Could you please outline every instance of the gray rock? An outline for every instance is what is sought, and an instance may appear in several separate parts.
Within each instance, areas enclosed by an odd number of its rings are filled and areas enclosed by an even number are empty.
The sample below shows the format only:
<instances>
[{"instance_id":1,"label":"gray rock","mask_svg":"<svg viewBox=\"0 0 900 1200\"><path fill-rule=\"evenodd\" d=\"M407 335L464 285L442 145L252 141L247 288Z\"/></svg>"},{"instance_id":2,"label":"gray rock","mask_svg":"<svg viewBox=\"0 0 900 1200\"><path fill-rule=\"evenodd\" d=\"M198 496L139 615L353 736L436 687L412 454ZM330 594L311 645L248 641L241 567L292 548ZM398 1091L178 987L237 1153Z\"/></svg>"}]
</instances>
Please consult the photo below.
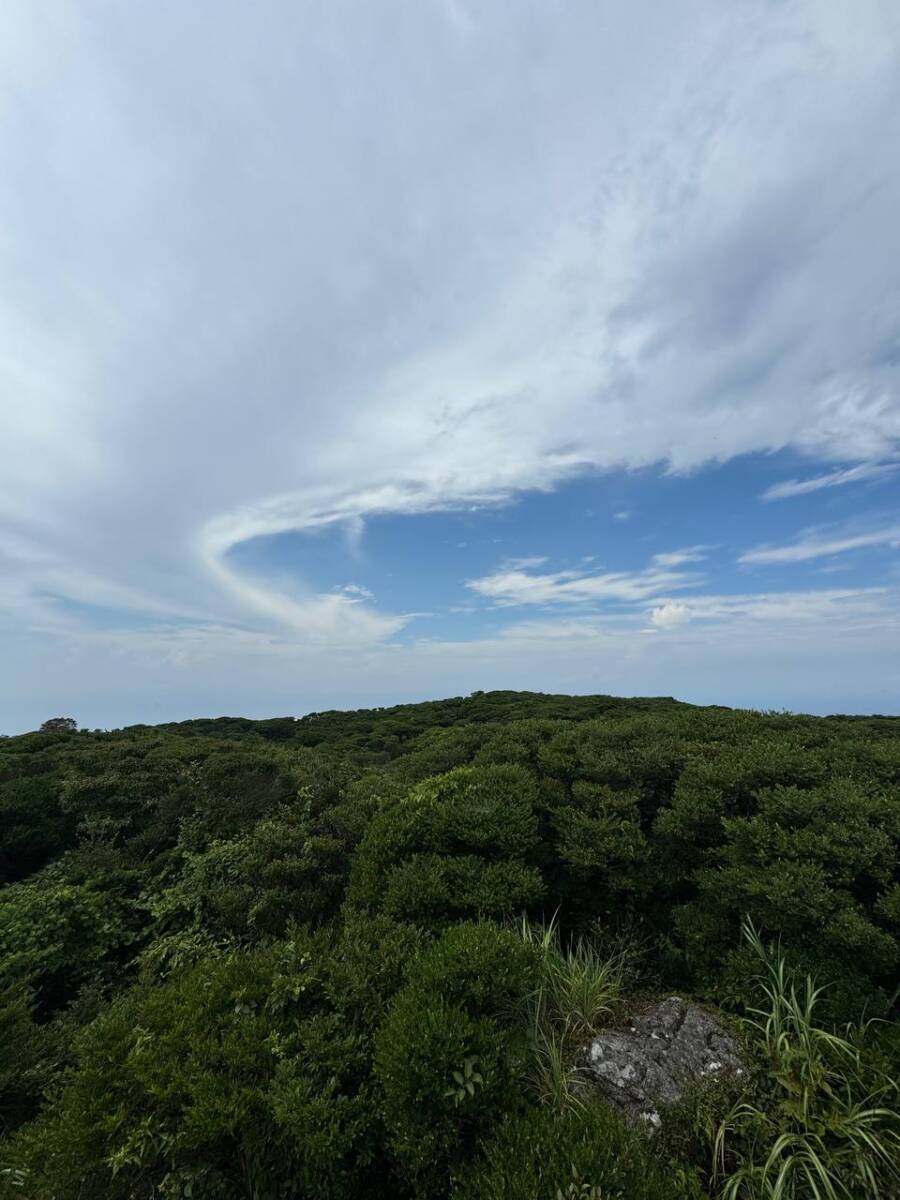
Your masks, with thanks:
<instances>
[{"instance_id":1,"label":"gray rock","mask_svg":"<svg viewBox=\"0 0 900 1200\"><path fill-rule=\"evenodd\" d=\"M660 1111L680 1100L691 1083L726 1073L744 1074L737 1045L718 1021L701 1008L676 997L671 997L631 1019L625 1029L605 1031L588 1044L581 1064L587 1077L595 1083L604 1097L620 1109L629 1121L653 1134L663 1123Z\"/></svg>"}]
</instances>

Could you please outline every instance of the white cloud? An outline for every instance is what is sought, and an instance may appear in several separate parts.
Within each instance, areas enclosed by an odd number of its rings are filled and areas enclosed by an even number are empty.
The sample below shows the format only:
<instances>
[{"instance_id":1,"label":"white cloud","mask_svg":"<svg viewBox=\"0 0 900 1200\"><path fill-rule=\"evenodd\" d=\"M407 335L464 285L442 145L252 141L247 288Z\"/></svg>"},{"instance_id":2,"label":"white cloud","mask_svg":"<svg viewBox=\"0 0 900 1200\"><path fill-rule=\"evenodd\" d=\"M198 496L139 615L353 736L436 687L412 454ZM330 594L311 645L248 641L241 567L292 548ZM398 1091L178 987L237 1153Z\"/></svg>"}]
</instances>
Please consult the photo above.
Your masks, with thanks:
<instances>
[{"instance_id":1,"label":"white cloud","mask_svg":"<svg viewBox=\"0 0 900 1200\"><path fill-rule=\"evenodd\" d=\"M669 552L654 554L653 563L661 567L676 567L686 564L702 561L707 557L710 547L700 545Z\"/></svg>"},{"instance_id":2,"label":"white cloud","mask_svg":"<svg viewBox=\"0 0 900 1200\"><path fill-rule=\"evenodd\" d=\"M771 623L786 628L792 623L828 622L848 627L855 622L863 621L867 624L874 620L895 620L897 616L897 597L891 589L880 587L867 588L817 589L789 592L711 595L692 597L684 603L668 601L650 611L651 622L658 627L672 627L692 621L718 622L734 626L746 621Z\"/></svg>"},{"instance_id":3,"label":"white cloud","mask_svg":"<svg viewBox=\"0 0 900 1200\"><path fill-rule=\"evenodd\" d=\"M32 727L54 712L69 712L87 726L163 720L229 712L257 716L404 702L465 693L481 687L630 695L671 695L698 703L736 704L817 712L895 712L900 678L900 608L896 589L829 592L694 598L684 601L692 609L703 599L707 618L640 637L650 606L614 616L574 615L519 622L495 636L459 641L424 639L397 645L356 646L312 645L227 626L181 627L159 625L143 630L78 632L62 637L47 633L14 642L3 664L16 702L0 719L5 732Z\"/></svg>"},{"instance_id":4,"label":"white cloud","mask_svg":"<svg viewBox=\"0 0 900 1200\"><path fill-rule=\"evenodd\" d=\"M746 552L739 557L739 563L751 565L799 563L859 549L884 546L894 549L900 547L900 524L885 528L857 533L835 534L811 533L791 543L780 546L762 546Z\"/></svg>"},{"instance_id":5,"label":"white cloud","mask_svg":"<svg viewBox=\"0 0 900 1200\"><path fill-rule=\"evenodd\" d=\"M687 623L691 618L692 613L690 608L685 604L667 601L661 605L653 608L650 613L651 624L656 627L663 628L672 628Z\"/></svg>"},{"instance_id":6,"label":"white cloud","mask_svg":"<svg viewBox=\"0 0 900 1200\"><path fill-rule=\"evenodd\" d=\"M363 585L353 583L340 586L337 590L358 602L364 600L374 601L375 597L371 590Z\"/></svg>"},{"instance_id":7,"label":"white cloud","mask_svg":"<svg viewBox=\"0 0 900 1200\"><path fill-rule=\"evenodd\" d=\"M761 494L761 499L768 501L786 499L824 489L851 483L872 481L885 478L900 470L900 463L865 463L849 468L845 468L802 480L790 479L771 486Z\"/></svg>"},{"instance_id":8,"label":"white cloud","mask_svg":"<svg viewBox=\"0 0 900 1200\"><path fill-rule=\"evenodd\" d=\"M604 601L632 602L675 589L696 586L702 578L692 573L680 572L668 568L686 561L695 561L698 556L693 554L657 555L650 567L637 572L609 572L590 574L569 570L540 574L506 566L487 576L467 581L467 587L501 607L543 604L593 604ZM672 563L660 561L672 558Z\"/></svg>"},{"instance_id":9,"label":"white cloud","mask_svg":"<svg viewBox=\"0 0 900 1200\"><path fill-rule=\"evenodd\" d=\"M527 556L507 559L503 564L505 569L516 571L524 570L535 567L541 566L548 561L547 556ZM588 561L587 557L584 561Z\"/></svg>"},{"instance_id":10,"label":"white cloud","mask_svg":"<svg viewBox=\"0 0 900 1200\"><path fill-rule=\"evenodd\" d=\"M709 547L694 546L654 555L648 568L638 571L611 571L590 573L585 571L567 570L540 574L528 569L542 565L548 561L545 556L509 560L490 575L467 581L467 587L500 607L527 605L578 604L596 604L604 601L622 603L637 602L666 591L700 586L704 578L695 572L681 572L675 568L705 560ZM585 565L596 556L587 556L582 561Z\"/></svg>"},{"instance_id":11,"label":"white cloud","mask_svg":"<svg viewBox=\"0 0 900 1200\"><path fill-rule=\"evenodd\" d=\"M539 620L519 622L507 628L503 636L558 639L577 637L624 637L631 640L635 633L645 631L648 618L650 630L681 632L692 638L702 626L703 636L749 637L754 642L759 633L748 634L749 630L762 623L767 626L767 636L784 634L798 627L829 628L834 631L864 628L870 630L891 628L900 618L900 597L895 589L888 587L813 589L766 593L722 594L700 594L681 599L664 598L659 602L645 600L624 609L619 608L577 617L549 617Z\"/></svg>"},{"instance_id":12,"label":"white cloud","mask_svg":"<svg viewBox=\"0 0 900 1200\"><path fill-rule=\"evenodd\" d=\"M276 0L261 14L211 3L60 8L46 0L9 0L0 17L0 229L0 533L18 540L14 584L3 584L4 653L36 617L61 619L45 595L298 644L375 646L409 624L409 612L376 612L363 598L247 573L233 551L252 537L335 528L357 540L367 518L505 501L524 489L550 489L586 467L688 470L744 453L792 448L824 462L884 463L900 441L895 310L900 179L886 164L884 134L900 113L897 26L883 3L762 5L676 0L644 8L579 0L565 7L446 4L303 7ZM578 575L508 571L482 591L501 603L640 601L683 587L679 572L661 563L645 572Z\"/></svg>"}]
</instances>

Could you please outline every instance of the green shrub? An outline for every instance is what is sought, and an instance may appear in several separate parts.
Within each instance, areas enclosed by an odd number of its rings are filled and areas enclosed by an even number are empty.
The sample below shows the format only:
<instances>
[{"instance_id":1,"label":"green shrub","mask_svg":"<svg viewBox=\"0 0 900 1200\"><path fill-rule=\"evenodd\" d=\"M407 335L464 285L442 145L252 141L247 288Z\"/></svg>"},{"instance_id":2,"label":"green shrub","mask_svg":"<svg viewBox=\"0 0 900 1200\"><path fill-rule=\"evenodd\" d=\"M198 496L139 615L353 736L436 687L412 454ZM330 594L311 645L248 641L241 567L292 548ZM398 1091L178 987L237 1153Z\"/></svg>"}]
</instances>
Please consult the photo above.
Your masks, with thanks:
<instances>
[{"instance_id":1,"label":"green shrub","mask_svg":"<svg viewBox=\"0 0 900 1200\"><path fill-rule=\"evenodd\" d=\"M226 840L214 840L197 851L185 850L163 878L156 880L143 900L154 920L151 935L158 937L181 931L205 932L216 937L249 937L282 936L290 921L316 925L337 908L345 880L347 858L338 840L317 835L314 822L300 804L293 807L283 806L242 835Z\"/></svg>"},{"instance_id":2,"label":"green shrub","mask_svg":"<svg viewBox=\"0 0 900 1200\"><path fill-rule=\"evenodd\" d=\"M534 807L538 791L528 772L516 766L462 767L416 786L406 799L375 817L357 851L353 865L351 895L354 900L369 907L382 906L395 917L431 924L463 917L514 913L536 902L542 894L541 875L528 859L537 844L538 828Z\"/></svg>"},{"instance_id":3,"label":"green shrub","mask_svg":"<svg viewBox=\"0 0 900 1200\"><path fill-rule=\"evenodd\" d=\"M646 885L644 865L647 854L647 842L641 827L640 794L636 788L614 788L577 779L571 786L566 803L555 807L551 815L555 841L554 850L564 871L557 887L569 903L593 916L608 919L620 910L623 901L640 892Z\"/></svg>"},{"instance_id":4,"label":"green shrub","mask_svg":"<svg viewBox=\"0 0 900 1200\"><path fill-rule=\"evenodd\" d=\"M721 1179L723 1200L879 1200L900 1191L900 1086L865 1062L868 1025L848 1027L844 1037L819 1021L817 1010L821 994L808 975L800 987L792 978L782 954L766 950L752 924L745 924L745 937L764 969L760 985L766 1003L748 1021L768 1068L769 1104L740 1100L720 1125L716 1140L716 1168Z\"/></svg>"},{"instance_id":5,"label":"green shrub","mask_svg":"<svg viewBox=\"0 0 900 1200\"><path fill-rule=\"evenodd\" d=\"M39 1089L36 1072L43 1050L42 1028L34 1022L34 999L30 989L22 980L5 986L0 985L0 1134L15 1128L25 1119L33 1115L36 1108Z\"/></svg>"},{"instance_id":6,"label":"green shrub","mask_svg":"<svg viewBox=\"0 0 900 1200\"><path fill-rule=\"evenodd\" d=\"M227 944L209 949L194 945L181 967L171 960L160 978L146 971L135 988L105 1007L95 1021L75 1033L71 1065L60 1074L52 1106L10 1143L5 1156L27 1175L33 1200L83 1200L85 1194L115 1200L149 1197L218 1197L235 1200L251 1195L262 1200L339 1200L347 1195L396 1196L385 1158L382 1092L372 1072L373 1028L401 983L403 970L420 939L416 931L379 915L363 921L353 913L340 930L297 932L293 939L246 951ZM26 997L10 997L10 1037L28 1033Z\"/></svg>"},{"instance_id":7,"label":"green shrub","mask_svg":"<svg viewBox=\"0 0 900 1200\"><path fill-rule=\"evenodd\" d=\"M320 991L316 966L300 947L277 945L251 953L232 953L201 962L155 987L144 987L115 1001L75 1039L73 1067L66 1073L54 1108L22 1131L12 1145L15 1165L27 1168L36 1197L75 1200L87 1194L123 1200L152 1195L172 1173L198 1172L235 1181L245 1160L259 1162L263 1150L272 1150L273 1173L280 1159L288 1169L292 1164L291 1146L271 1116L269 1090L275 1067L271 1039L301 1021Z\"/></svg>"},{"instance_id":8,"label":"green shrub","mask_svg":"<svg viewBox=\"0 0 900 1200\"><path fill-rule=\"evenodd\" d=\"M470 1011L492 1016L516 1017L518 1011L509 1007L511 1003L528 994L534 986L539 962L534 950L514 933L489 922L460 924L446 931L438 942L426 948L409 966L410 986L418 986L441 995L451 1002L465 1005Z\"/></svg>"},{"instance_id":9,"label":"green shrub","mask_svg":"<svg viewBox=\"0 0 900 1200\"><path fill-rule=\"evenodd\" d=\"M413 921L424 926L443 926L455 920L471 917L501 918L530 908L540 900L544 890L540 873L536 868L517 862L487 862L474 855L447 858L437 854L417 854L391 872L382 903L384 911L395 919Z\"/></svg>"},{"instance_id":10,"label":"green shrub","mask_svg":"<svg viewBox=\"0 0 900 1200\"><path fill-rule=\"evenodd\" d=\"M626 1130L608 1107L592 1106L560 1115L547 1108L534 1108L509 1116L483 1145L481 1155L468 1164L452 1193L452 1200L655 1200L702 1200L702 1191L691 1175L670 1165L659 1165L651 1158L645 1141Z\"/></svg>"},{"instance_id":11,"label":"green shrub","mask_svg":"<svg viewBox=\"0 0 900 1200\"><path fill-rule=\"evenodd\" d=\"M0 783L0 884L24 878L64 851L73 842L75 823L71 816L62 811L59 801L59 787L52 776L25 776Z\"/></svg>"},{"instance_id":12,"label":"green shrub","mask_svg":"<svg viewBox=\"0 0 900 1200\"><path fill-rule=\"evenodd\" d=\"M95 884L70 882L57 864L26 880L0 889L0 978L7 980L31 979L39 990L42 1006L49 1008L72 999L80 984L135 938L135 906L111 889Z\"/></svg>"},{"instance_id":13,"label":"green shrub","mask_svg":"<svg viewBox=\"0 0 900 1200\"><path fill-rule=\"evenodd\" d=\"M252 752L241 749L209 757L199 773L199 810L203 815L210 836L214 838L228 838L247 829L260 819L296 799L297 788L296 781L277 759L257 750Z\"/></svg>"},{"instance_id":14,"label":"green shrub","mask_svg":"<svg viewBox=\"0 0 900 1200\"><path fill-rule=\"evenodd\" d=\"M384 1092L389 1145L420 1195L438 1194L447 1172L483 1133L507 1113L523 1106L529 1046L524 1006L538 967L534 951L514 933L488 923L456 925L411 963L408 981L395 998L377 1038L376 1070Z\"/></svg>"},{"instance_id":15,"label":"green shrub","mask_svg":"<svg viewBox=\"0 0 900 1200\"><path fill-rule=\"evenodd\" d=\"M880 986L882 1008L896 979L900 960L897 938L879 921L880 911L889 916L889 909L878 905L879 892L889 892L900 846L900 807L890 793L846 779L836 779L809 790L784 786L762 789L746 800L748 812L730 817L722 800L715 820L721 844L709 855L708 864L696 873L698 897L675 911L675 927L697 982L708 987L716 979L732 992L747 968L746 954L732 950L744 914L782 939L786 948L821 980L846 982L840 993L847 1007L835 1006L847 1016L876 1001Z\"/></svg>"},{"instance_id":16,"label":"green shrub","mask_svg":"<svg viewBox=\"0 0 900 1200\"><path fill-rule=\"evenodd\" d=\"M373 1031L383 1020L387 1007L403 982L403 972L421 946L422 933L414 926L393 921L382 914L367 914L349 908L344 911L342 923L336 937L332 930L323 930L318 938L319 943L328 943L328 973L322 984L331 1005L348 1020L368 1031Z\"/></svg>"},{"instance_id":17,"label":"green shrub","mask_svg":"<svg viewBox=\"0 0 900 1200\"><path fill-rule=\"evenodd\" d=\"M290 1165L291 1184L303 1196L314 1196L319 1200L339 1200L356 1192L363 1175L377 1158L383 1133L380 1118L380 1098L369 1078L369 1040L335 1013L317 1013L299 1024L288 1036L271 1041L277 1061L266 1102L273 1119L274 1146L282 1145L285 1163ZM271 1146L264 1157L268 1160L273 1157Z\"/></svg>"}]
</instances>

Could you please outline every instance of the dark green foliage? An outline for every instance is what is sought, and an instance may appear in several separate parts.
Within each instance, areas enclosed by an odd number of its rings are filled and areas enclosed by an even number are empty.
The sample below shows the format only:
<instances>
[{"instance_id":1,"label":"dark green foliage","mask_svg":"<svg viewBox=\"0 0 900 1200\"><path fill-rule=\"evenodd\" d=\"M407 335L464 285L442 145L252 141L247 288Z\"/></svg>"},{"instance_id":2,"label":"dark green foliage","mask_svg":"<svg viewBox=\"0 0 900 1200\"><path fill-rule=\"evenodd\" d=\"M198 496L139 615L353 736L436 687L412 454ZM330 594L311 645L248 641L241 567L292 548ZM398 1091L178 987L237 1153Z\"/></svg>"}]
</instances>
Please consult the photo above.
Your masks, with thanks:
<instances>
[{"instance_id":1,"label":"dark green foliage","mask_svg":"<svg viewBox=\"0 0 900 1200\"><path fill-rule=\"evenodd\" d=\"M174 1179L217 1179L228 1195L241 1195L242 1174L249 1172L275 1196L341 1196L373 1155L373 1131L378 1129L377 1105L368 1079L368 1039L329 1001L328 960L313 942L289 942L254 951L214 954L154 987L143 986L112 1004L76 1041L76 1065L68 1072L55 1107L17 1140L17 1161L32 1172L38 1195L81 1196L88 1185L98 1194L114 1197L151 1196Z\"/></svg>"},{"instance_id":2,"label":"dark green foliage","mask_svg":"<svg viewBox=\"0 0 900 1200\"><path fill-rule=\"evenodd\" d=\"M43 722L40 727L40 732L74 732L78 730L77 722L74 718L68 717L54 717Z\"/></svg>"},{"instance_id":3,"label":"dark green foliage","mask_svg":"<svg viewBox=\"0 0 900 1200\"><path fill-rule=\"evenodd\" d=\"M342 891L348 862L345 848L338 839L317 832L317 824L303 805L284 807L258 821L247 833L229 840L215 840L196 853L187 849L145 900L155 919L154 931L157 935L186 930L203 930L218 936L279 935L291 920L316 924L336 908Z\"/></svg>"},{"instance_id":4,"label":"dark green foliage","mask_svg":"<svg viewBox=\"0 0 900 1200\"><path fill-rule=\"evenodd\" d=\"M493 691L425 703L364 710L310 713L294 721L292 743L304 746L337 745L344 753L363 752L383 761L405 751L410 742L435 730L461 725L500 725L532 716L562 721L579 721L620 712L670 712L690 707L669 698L632 698L625 700L609 696L573 696ZM183 736L200 736L254 741L269 736L267 730L274 725L280 734L286 730L286 718L263 721L225 717L190 721L156 727Z\"/></svg>"},{"instance_id":5,"label":"dark green foliage","mask_svg":"<svg viewBox=\"0 0 900 1200\"><path fill-rule=\"evenodd\" d=\"M81 1196L88 1188L111 1197L150 1196L170 1171L196 1166L215 1167L238 1153L234 1140L254 1125L269 1067L264 1013L275 965L273 953L250 960L235 956L210 961L151 991L145 990L115 1002L80 1038L76 1050L77 1064L52 1111L21 1137L18 1158L34 1175L38 1195Z\"/></svg>"},{"instance_id":6,"label":"dark green foliage","mask_svg":"<svg viewBox=\"0 0 900 1200\"><path fill-rule=\"evenodd\" d=\"M19 981L0 988L0 1135L6 1128L14 1128L33 1113L38 1089L34 1076L41 1060L42 1050L41 1030L34 1021L34 1000L31 990L24 981Z\"/></svg>"},{"instance_id":7,"label":"dark green foliage","mask_svg":"<svg viewBox=\"0 0 900 1200\"><path fill-rule=\"evenodd\" d=\"M438 854L418 854L392 870L382 903L385 912L398 919L414 920L424 925L442 925L450 921L474 915L497 918L518 912L535 904L543 894L542 878L536 868L513 862L487 862L475 855L448 858Z\"/></svg>"},{"instance_id":8,"label":"dark green foliage","mask_svg":"<svg viewBox=\"0 0 900 1200\"><path fill-rule=\"evenodd\" d=\"M704 1200L699 1185L685 1169L653 1162L645 1142L626 1131L610 1108L592 1107L559 1116L547 1108L533 1108L508 1118L484 1145L481 1156L469 1165L452 1193L453 1200Z\"/></svg>"},{"instance_id":9,"label":"dark green foliage","mask_svg":"<svg viewBox=\"0 0 900 1200\"><path fill-rule=\"evenodd\" d=\"M528 861L538 841L538 825L534 807L538 792L532 777L521 768L512 766L463 767L419 784L406 798L375 817L358 851L354 867L352 898L370 906L382 905L391 915L435 924L468 916L513 914L537 902L543 891L540 873Z\"/></svg>"},{"instance_id":10,"label":"dark green foliage","mask_svg":"<svg viewBox=\"0 0 900 1200\"><path fill-rule=\"evenodd\" d=\"M435 1166L449 1172L476 1137L524 1102L524 1080L528 1059L527 1023L523 1019L524 1003L537 975L537 954L516 933L485 923L456 925L410 965L409 980L394 1000L377 1040L377 1074L384 1091L389 1144L422 1195L433 1190Z\"/></svg>"},{"instance_id":11,"label":"dark green foliage","mask_svg":"<svg viewBox=\"0 0 900 1200\"><path fill-rule=\"evenodd\" d=\"M9 980L33 980L45 1005L50 1006L72 998L78 986L89 978L107 960L134 940L132 922L127 903L114 891L86 883L70 882L61 869L52 866L30 880L13 884L0 891L0 976Z\"/></svg>"},{"instance_id":12,"label":"dark green foliage","mask_svg":"<svg viewBox=\"0 0 900 1200\"><path fill-rule=\"evenodd\" d=\"M738 931L748 915L798 969L827 985L816 1006L824 1028L876 1014L866 1036L867 1069L888 1080L900 1071L895 988L900 966L900 720L738 712L655 701L493 692L421 705L255 721L231 718L99 733L56 728L0 741L0 1192L35 1200L199 1200L482 1198L630 1197L663 1200L700 1195L679 1159L688 1158L710 1186L709 1105L688 1109L649 1154L604 1111L570 1112L581 1101L571 1061L588 1029L616 1018L622 988L657 994L680 988L743 1015L754 1002L756 964ZM783 1085L757 1054L751 1096L762 1112ZM731 1140L729 1170L738 1170L765 1145L740 1126ZM552 989L547 982L547 947L533 931L550 926L557 971ZM544 1085L536 1012L566 1036L544 1041ZM639 979L620 972L623 948L638 949Z\"/></svg>"},{"instance_id":13,"label":"dark green foliage","mask_svg":"<svg viewBox=\"0 0 900 1200\"><path fill-rule=\"evenodd\" d=\"M641 827L639 793L628 789L615 790L607 784L574 781L567 802L552 809L552 825L555 836L555 850L564 873L558 886L571 902L590 909L593 915L608 919L617 911L623 900L641 893L645 885L644 867L648 852L647 842Z\"/></svg>"},{"instance_id":14,"label":"dark green foliage","mask_svg":"<svg viewBox=\"0 0 900 1200\"><path fill-rule=\"evenodd\" d=\"M246 751L234 751L209 758L199 772L199 783L204 799L201 811L210 834L214 837L227 837L243 830L291 799L296 792L296 785L287 771L263 754Z\"/></svg>"},{"instance_id":15,"label":"dark green foliage","mask_svg":"<svg viewBox=\"0 0 900 1200\"><path fill-rule=\"evenodd\" d=\"M815 968L821 980L843 981L846 1001L857 991L858 1004L875 1000L874 984L897 977L900 959L896 937L879 923L879 916L888 914L881 900L892 887L900 838L900 806L887 792L846 779L835 779L809 790L794 786L759 789L751 813L726 818L721 824L721 843L710 856L711 865L697 872L698 898L676 912L676 928L696 971L714 971L718 962L727 978L746 977L746 952L733 950L741 918L747 914L770 934L781 934L786 945L796 947L796 959Z\"/></svg>"},{"instance_id":16,"label":"dark green foliage","mask_svg":"<svg viewBox=\"0 0 900 1200\"><path fill-rule=\"evenodd\" d=\"M23 776L0 783L0 884L23 879L63 852L72 842L76 823L60 806L58 785L52 777L43 775Z\"/></svg>"}]
</instances>

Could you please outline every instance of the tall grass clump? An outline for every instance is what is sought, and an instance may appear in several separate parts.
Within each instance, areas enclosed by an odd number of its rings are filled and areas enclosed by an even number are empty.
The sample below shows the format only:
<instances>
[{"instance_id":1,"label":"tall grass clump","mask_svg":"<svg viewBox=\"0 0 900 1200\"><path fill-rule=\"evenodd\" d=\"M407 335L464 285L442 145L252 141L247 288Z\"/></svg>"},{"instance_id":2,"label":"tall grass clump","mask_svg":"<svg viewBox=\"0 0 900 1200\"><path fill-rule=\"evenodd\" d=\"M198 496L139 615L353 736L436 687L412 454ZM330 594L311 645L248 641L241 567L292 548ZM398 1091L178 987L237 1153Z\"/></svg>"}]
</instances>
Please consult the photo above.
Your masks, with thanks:
<instances>
[{"instance_id":1,"label":"tall grass clump","mask_svg":"<svg viewBox=\"0 0 900 1200\"><path fill-rule=\"evenodd\" d=\"M879 1200L900 1194L900 1123L897 1082L869 1063L866 1053L870 1042L871 1020L836 1031L820 1021L817 1011L822 992L809 976L798 987L781 952L765 947L750 921L742 927L745 939L761 963L760 985L765 1004L744 1018L767 1063L770 1095L758 1103L746 1100L737 1103L721 1123L715 1137L714 1170L722 1200Z\"/></svg>"},{"instance_id":2,"label":"tall grass clump","mask_svg":"<svg viewBox=\"0 0 900 1200\"><path fill-rule=\"evenodd\" d=\"M580 936L564 944L554 919L548 925L534 925L523 919L520 929L523 939L538 950L541 969L537 984L529 1000L533 1053L532 1087L539 1100L560 1112L579 1107L582 1102L578 1085L581 1070L574 1062L577 1052L612 1016L621 1000L625 979L625 955L620 952L605 958L591 941Z\"/></svg>"}]
</instances>

